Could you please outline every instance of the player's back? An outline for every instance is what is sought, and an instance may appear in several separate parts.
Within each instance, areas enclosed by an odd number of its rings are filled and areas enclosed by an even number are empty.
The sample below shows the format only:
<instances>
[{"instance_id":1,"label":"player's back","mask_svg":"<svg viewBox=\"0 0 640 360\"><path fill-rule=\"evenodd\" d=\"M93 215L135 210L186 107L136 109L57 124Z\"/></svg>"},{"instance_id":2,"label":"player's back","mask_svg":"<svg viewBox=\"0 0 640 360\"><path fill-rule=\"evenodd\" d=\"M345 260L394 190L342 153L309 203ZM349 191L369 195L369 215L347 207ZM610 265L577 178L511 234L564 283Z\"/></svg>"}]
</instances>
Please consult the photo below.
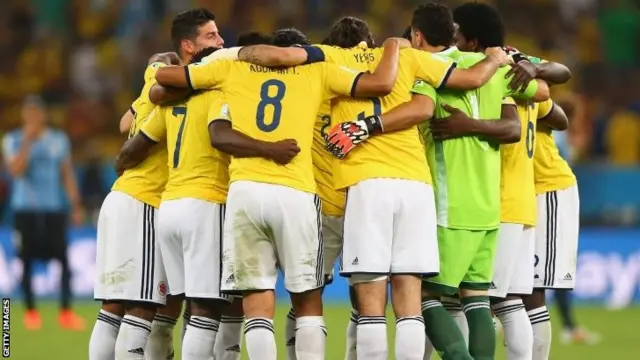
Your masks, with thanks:
<instances>
[{"instance_id":1,"label":"player's back","mask_svg":"<svg viewBox=\"0 0 640 360\"><path fill-rule=\"evenodd\" d=\"M431 178L417 127L412 127L407 129L373 137L362 146L356 148L334 168L335 184L338 188L344 188L369 178L398 178L431 183ZM438 59L431 54L414 49L401 49L399 58L398 75L392 91L389 95L379 98L372 98L363 100L341 97L332 102L332 124L361 119L373 115L379 115L411 100L411 89L416 77L423 77L428 81L439 86L452 64L450 61ZM383 49L360 46L348 49L326 46L321 46L327 60L360 71L374 72L382 58Z\"/></svg>"},{"instance_id":2,"label":"player's back","mask_svg":"<svg viewBox=\"0 0 640 360\"><path fill-rule=\"evenodd\" d=\"M159 206L161 198L168 176L168 169L166 164L167 150L166 142L162 142L153 147L148 157L135 167L127 170L117 179L112 188L112 190L124 192L139 200L155 207ZM154 76L158 68L165 65L161 63L153 63L147 67L144 77L145 83L140 95L133 103L131 109L133 112L134 116L129 133L129 139L136 135L155 107L151 102L148 95L151 88L155 82Z\"/></svg>"},{"instance_id":3,"label":"player's back","mask_svg":"<svg viewBox=\"0 0 640 360\"><path fill-rule=\"evenodd\" d=\"M222 107L222 92L214 90L210 90L192 96L183 103L159 109L166 124L166 138L168 153L169 178L163 196L163 200L170 200L184 198L194 198L219 203L225 203L229 180L228 169L230 159L228 155L217 150L211 146L208 128L211 113L220 113L214 109Z\"/></svg>"}]
</instances>

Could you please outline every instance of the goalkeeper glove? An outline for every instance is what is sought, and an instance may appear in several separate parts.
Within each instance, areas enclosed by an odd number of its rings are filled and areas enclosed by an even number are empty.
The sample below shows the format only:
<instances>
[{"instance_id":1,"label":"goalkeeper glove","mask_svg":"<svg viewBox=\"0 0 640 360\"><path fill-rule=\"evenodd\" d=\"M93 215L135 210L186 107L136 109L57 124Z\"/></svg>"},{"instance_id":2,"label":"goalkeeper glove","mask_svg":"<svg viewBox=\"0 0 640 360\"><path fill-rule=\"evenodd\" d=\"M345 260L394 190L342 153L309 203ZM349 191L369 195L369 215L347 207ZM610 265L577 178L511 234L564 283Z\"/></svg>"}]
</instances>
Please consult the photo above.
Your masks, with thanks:
<instances>
[{"instance_id":1,"label":"goalkeeper glove","mask_svg":"<svg viewBox=\"0 0 640 360\"><path fill-rule=\"evenodd\" d=\"M326 137L326 144L325 148L338 159L342 159L357 145L361 143L371 136L383 132L383 128L380 116L374 115L361 120L341 123L334 126L329 132Z\"/></svg>"}]
</instances>

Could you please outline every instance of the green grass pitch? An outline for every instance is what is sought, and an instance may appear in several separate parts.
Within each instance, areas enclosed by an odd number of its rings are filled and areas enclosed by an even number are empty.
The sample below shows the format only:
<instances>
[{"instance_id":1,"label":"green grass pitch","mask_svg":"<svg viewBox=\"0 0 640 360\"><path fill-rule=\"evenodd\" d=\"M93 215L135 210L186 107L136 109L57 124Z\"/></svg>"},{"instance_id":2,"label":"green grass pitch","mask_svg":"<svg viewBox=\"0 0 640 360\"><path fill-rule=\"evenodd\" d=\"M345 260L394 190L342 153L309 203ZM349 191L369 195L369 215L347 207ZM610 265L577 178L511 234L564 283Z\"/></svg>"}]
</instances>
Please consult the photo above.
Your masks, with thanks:
<instances>
[{"instance_id":1,"label":"green grass pitch","mask_svg":"<svg viewBox=\"0 0 640 360\"><path fill-rule=\"evenodd\" d=\"M22 325L23 308L21 303L12 302L11 321L11 359L20 360L79 360L88 358L88 342L98 307L95 303L77 303L76 308L78 313L86 319L89 326L87 330L82 332L71 332L60 329L57 324L57 309L54 303L43 303L39 306L42 312L44 325L40 331L27 332ZM635 358L640 351L640 340L637 329L640 312L640 307L611 311L601 308L582 307L577 309L577 317L580 324L602 335L602 342L594 346L582 345L562 345L556 341L553 345L551 359L556 360L572 359L589 360L626 359ZM344 331L349 318L349 307L341 304L327 304L325 311L325 320L329 330L326 359L338 360L343 358L344 346ZM287 306L280 306L277 312L276 323L277 339L279 346L279 359L285 359L284 346L284 321L287 310ZM498 335L498 354L496 359L505 359L501 335ZM554 341L560 332L559 324L554 320ZM555 308L551 318L557 318ZM389 339L393 337L392 325ZM176 332L175 339L179 338L179 332ZM388 319L394 319L390 313ZM393 354L391 346L389 354ZM175 359L181 359L178 354Z\"/></svg>"}]
</instances>

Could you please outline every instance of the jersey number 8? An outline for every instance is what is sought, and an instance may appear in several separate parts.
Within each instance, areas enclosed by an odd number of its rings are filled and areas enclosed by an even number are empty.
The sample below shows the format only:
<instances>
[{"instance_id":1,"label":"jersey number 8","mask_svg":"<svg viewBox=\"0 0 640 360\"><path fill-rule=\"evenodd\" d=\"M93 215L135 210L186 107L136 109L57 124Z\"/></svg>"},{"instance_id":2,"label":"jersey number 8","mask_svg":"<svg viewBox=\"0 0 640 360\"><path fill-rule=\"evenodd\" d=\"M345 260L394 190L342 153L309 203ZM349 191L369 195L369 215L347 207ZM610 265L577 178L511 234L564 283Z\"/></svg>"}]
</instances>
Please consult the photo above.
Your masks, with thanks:
<instances>
[{"instance_id":1,"label":"jersey number 8","mask_svg":"<svg viewBox=\"0 0 640 360\"><path fill-rule=\"evenodd\" d=\"M257 108L256 120L257 126L261 131L268 132L274 131L279 125L282 113L282 105L281 101L283 100L286 90L286 86L281 80L271 79L264 82L261 87L260 96L261 100L258 105ZM271 121L268 123L265 122L265 110L268 105L273 106L273 113ZM269 91L273 86L276 91L274 96L269 96Z\"/></svg>"}]
</instances>

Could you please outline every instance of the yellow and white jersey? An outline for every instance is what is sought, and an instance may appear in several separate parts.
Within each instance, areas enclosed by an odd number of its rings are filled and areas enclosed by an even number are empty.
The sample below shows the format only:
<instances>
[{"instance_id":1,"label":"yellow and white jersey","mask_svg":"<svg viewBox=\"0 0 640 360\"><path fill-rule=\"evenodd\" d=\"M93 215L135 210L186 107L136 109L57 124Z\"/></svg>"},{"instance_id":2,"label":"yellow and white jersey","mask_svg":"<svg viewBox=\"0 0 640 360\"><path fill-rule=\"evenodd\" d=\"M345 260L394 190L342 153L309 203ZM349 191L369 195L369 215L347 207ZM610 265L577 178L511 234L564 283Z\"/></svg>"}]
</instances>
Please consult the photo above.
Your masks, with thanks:
<instances>
[{"instance_id":1,"label":"yellow and white jersey","mask_svg":"<svg viewBox=\"0 0 640 360\"><path fill-rule=\"evenodd\" d=\"M229 113L225 110L224 97L220 91L210 90L193 95L183 103L172 106L158 107L149 117L141 129L142 133L155 142L166 140L169 155L163 160L169 169L169 178L162 197L162 201L188 198L193 198L221 204L226 202L229 181L228 168L230 160L228 155L217 150L211 146L208 127L212 120L223 118Z\"/></svg>"},{"instance_id":2,"label":"yellow and white jersey","mask_svg":"<svg viewBox=\"0 0 640 360\"><path fill-rule=\"evenodd\" d=\"M127 170L117 179L112 188L113 191L118 191L123 192L133 197L138 200L157 208L160 204L161 198L168 176L168 169L166 164L167 152L166 143L163 141L154 146L147 158L135 167ZM152 86L156 83L155 76L157 69L166 66L164 63L156 62L149 65L144 73L145 84L139 97L131 106L134 116L129 133L129 138L135 136L147 119L150 113L154 110L155 106L149 99L149 92Z\"/></svg>"},{"instance_id":3,"label":"yellow and white jersey","mask_svg":"<svg viewBox=\"0 0 640 360\"><path fill-rule=\"evenodd\" d=\"M534 159L535 187L536 194L541 194L547 192L561 190L569 188L577 183L576 178L567 162L561 156L553 138L551 130L543 129L539 129L536 134L537 136L536 147ZM539 104L538 118L541 119L549 115L555 105L551 99Z\"/></svg>"},{"instance_id":4,"label":"yellow and white jersey","mask_svg":"<svg viewBox=\"0 0 640 360\"><path fill-rule=\"evenodd\" d=\"M317 187L317 191L322 203L322 213L326 215L338 217L344 216L345 198L345 190L336 190L333 184L333 162L339 161L325 150L325 136L331 125L330 102L326 102L321 108L316 119L313 141L312 156L314 168L314 174Z\"/></svg>"}]
</instances>

